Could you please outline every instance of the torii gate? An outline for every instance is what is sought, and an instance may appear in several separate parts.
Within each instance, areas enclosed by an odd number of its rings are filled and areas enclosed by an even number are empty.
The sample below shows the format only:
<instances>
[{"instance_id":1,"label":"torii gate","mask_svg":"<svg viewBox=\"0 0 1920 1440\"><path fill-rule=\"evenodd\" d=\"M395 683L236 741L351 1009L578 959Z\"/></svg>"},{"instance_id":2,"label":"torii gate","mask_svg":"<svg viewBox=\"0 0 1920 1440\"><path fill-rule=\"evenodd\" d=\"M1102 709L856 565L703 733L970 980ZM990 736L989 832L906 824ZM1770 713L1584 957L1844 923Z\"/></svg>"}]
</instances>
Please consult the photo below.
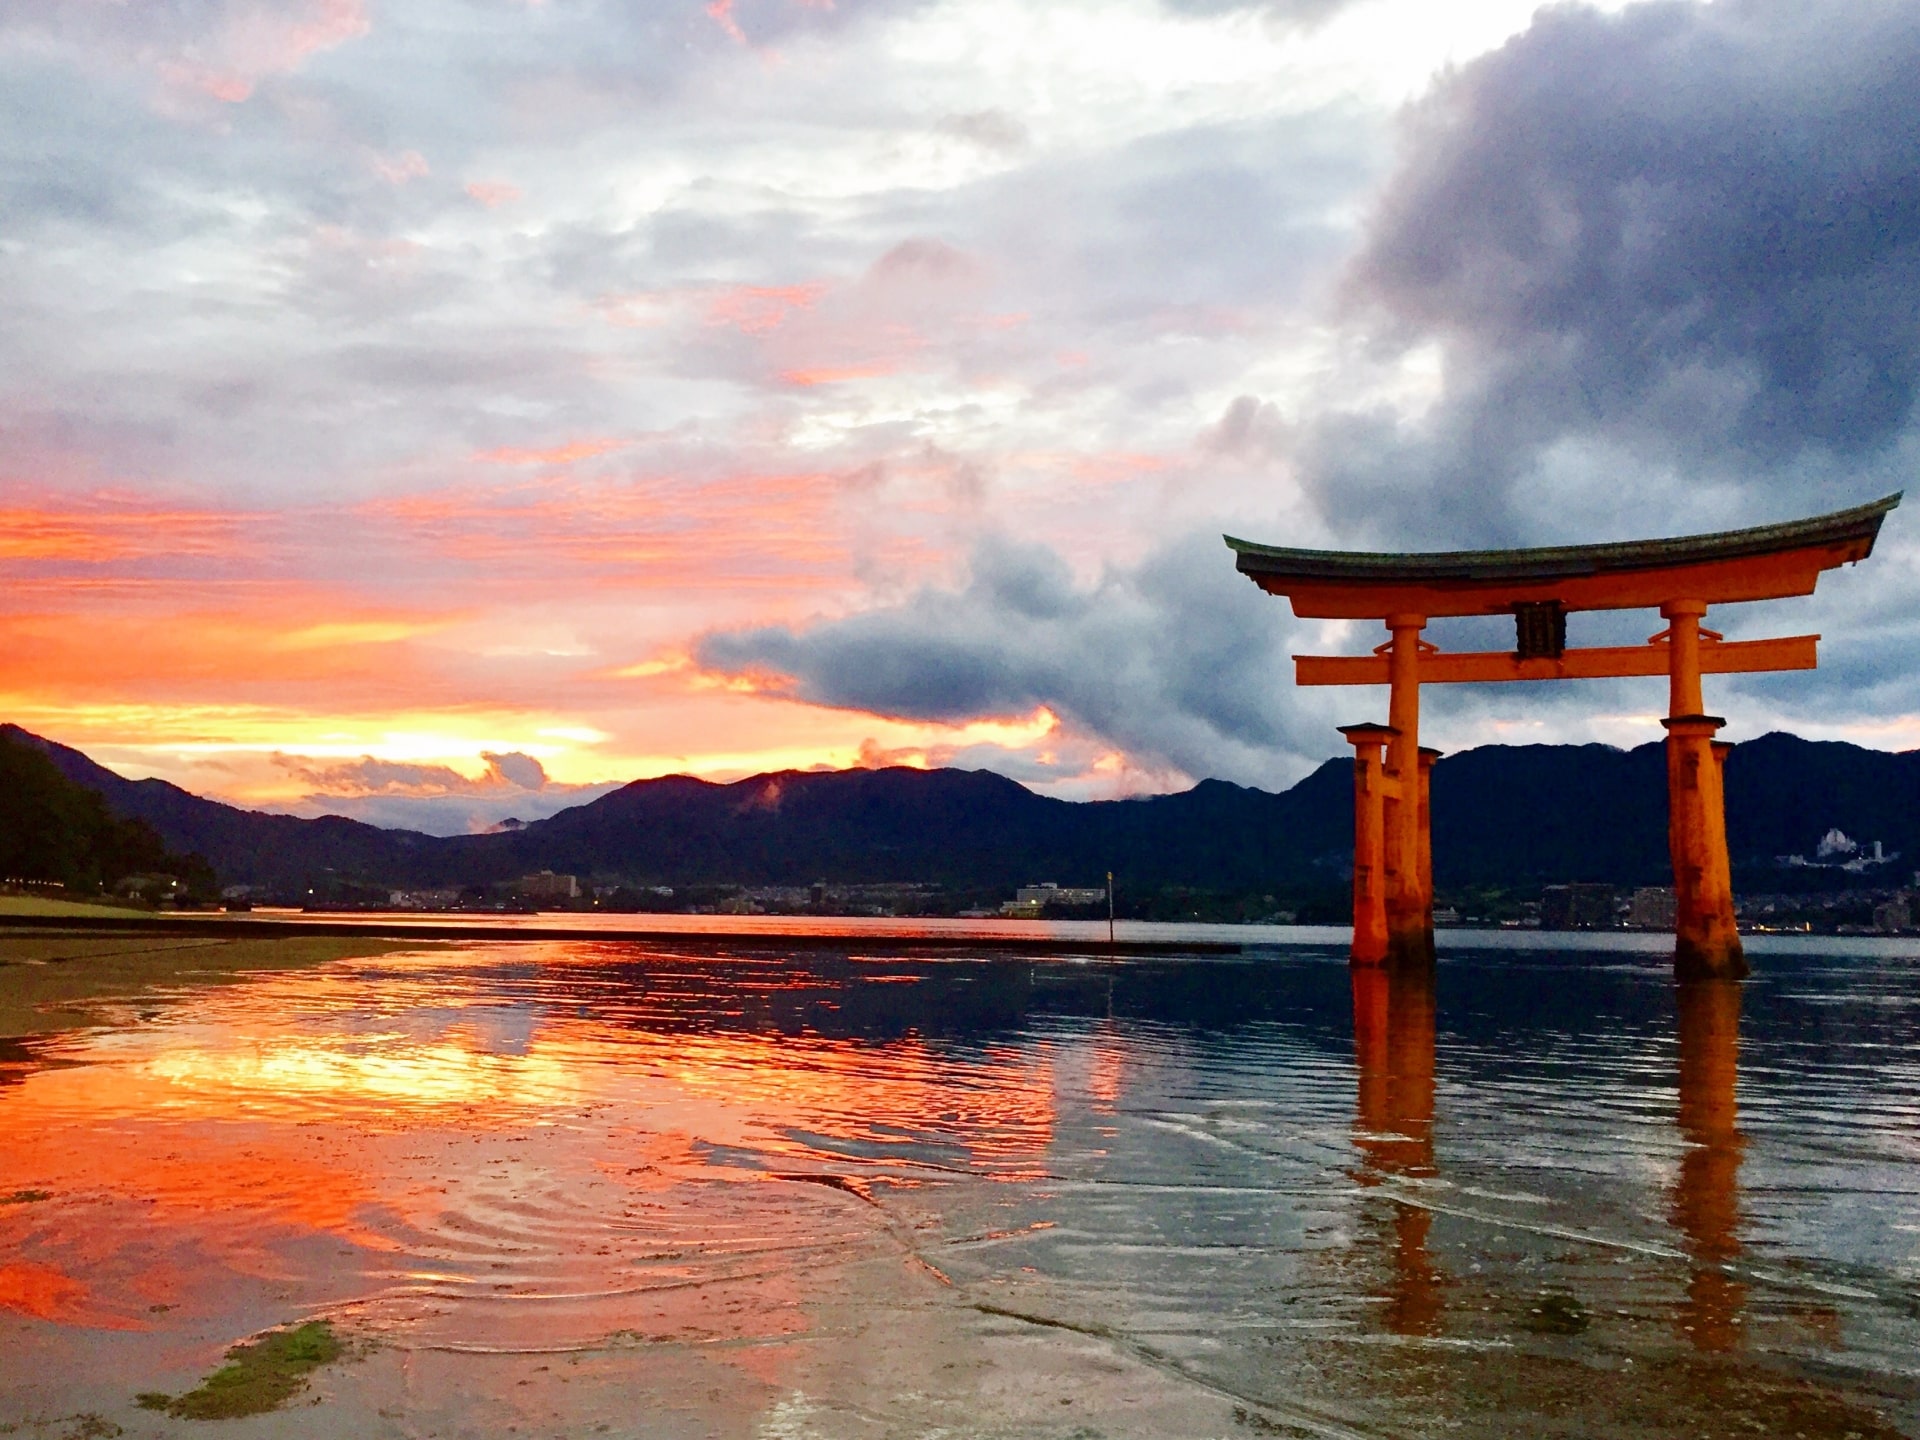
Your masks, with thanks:
<instances>
[{"instance_id":1,"label":"torii gate","mask_svg":"<svg viewBox=\"0 0 1920 1440\"><path fill-rule=\"evenodd\" d=\"M1353 964L1431 960L1433 953L1429 775L1439 752L1419 746L1419 686L1423 682L1507 681L1669 675L1668 737L1669 838L1678 904L1675 964L1679 974L1736 977L1747 971L1735 922L1724 812L1722 718L1704 714L1701 675L1816 668L1818 635L1731 642L1700 624L1710 606L1810 594L1823 571L1868 557L1885 516L1902 498L1896 494L1863 506L1801 521L1705 535L1624 543L1498 551L1392 554L1278 548L1225 537L1240 570L1267 592L1288 598L1300 618L1382 620L1392 637L1369 657L1294 657L1300 685L1390 685L1389 723L1340 726L1356 753ZM1566 649L1566 615L1577 610L1655 608L1670 623L1644 645ZM1419 636L1431 617L1512 613L1518 638L1512 653L1443 653Z\"/></svg>"}]
</instances>

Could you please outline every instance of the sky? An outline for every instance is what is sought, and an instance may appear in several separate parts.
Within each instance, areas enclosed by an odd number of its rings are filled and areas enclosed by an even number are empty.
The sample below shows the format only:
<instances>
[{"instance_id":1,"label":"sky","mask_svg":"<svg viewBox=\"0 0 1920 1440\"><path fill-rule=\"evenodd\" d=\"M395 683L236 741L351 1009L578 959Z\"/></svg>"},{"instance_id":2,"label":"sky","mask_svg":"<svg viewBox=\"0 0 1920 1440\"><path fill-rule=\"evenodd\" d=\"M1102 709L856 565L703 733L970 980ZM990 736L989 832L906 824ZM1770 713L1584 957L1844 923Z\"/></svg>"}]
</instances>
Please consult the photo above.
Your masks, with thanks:
<instances>
[{"instance_id":1,"label":"sky","mask_svg":"<svg viewBox=\"0 0 1920 1440\"><path fill-rule=\"evenodd\" d=\"M1301 621L1234 572L1223 531L1274 544L1398 550L1568 543L1716 530L1817 514L1902 489L1920 449L1920 5L1872 0L1651 0L1607 5L1415 0L0 0L0 715L112 765L245 805L456 833L544 815L637 777L887 764L987 767L1070 799L1176 790L1205 777L1283 789L1342 748L1334 725L1385 716L1382 691L1295 690L1290 654L1363 652L1384 637L1361 625ZM1780 729L1898 750L1920 745L1920 496L1890 517L1872 560L1825 577L1816 597L1714 611L1729 637L1822 632L1818 673L1709 679L1732 740ZM1431 687L1422 737L1435 745L1659 739L1662 682ZM1570 643L1632 643L1664 622L1636 613L1573 616ZM1510 648L1510 624L1453 620L1428 632L1444 648Z\"/></svg>"}]
</instances>

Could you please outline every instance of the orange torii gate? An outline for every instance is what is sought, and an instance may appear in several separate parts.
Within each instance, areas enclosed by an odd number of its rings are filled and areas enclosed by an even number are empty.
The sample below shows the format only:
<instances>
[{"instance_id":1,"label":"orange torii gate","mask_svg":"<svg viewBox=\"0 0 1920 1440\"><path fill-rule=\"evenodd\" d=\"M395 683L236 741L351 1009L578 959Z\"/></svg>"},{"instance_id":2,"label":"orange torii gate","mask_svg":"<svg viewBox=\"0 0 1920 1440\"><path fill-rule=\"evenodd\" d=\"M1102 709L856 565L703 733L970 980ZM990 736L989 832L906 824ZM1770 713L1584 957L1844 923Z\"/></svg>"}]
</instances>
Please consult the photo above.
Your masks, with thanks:
<instances>
[{"instance_id":1,"label":"orange torii gate","mask_svg":"<svg viewBox=\"0 0 1920 1440\"><path fill-rule=\"evenodd\" d=\"M1356 752L1353 963L1430 962L1433 955L1429 775L1438 752L1419 746L1419 684L1668 675L1669 838L1678 904L1675 968L1683 975L1740 976L1746 969L1734 916L1724 812L1723 765L1728 745L1713 738L1725 720L1704 713L1701 675L1816 668L1817 635L1731 642L1700 624L1709 606L1811 594L1822 571L1867 558L1897 495L1813 519L1714 534L1624 543L1497 551L1391 554L1279 548L1225 537L1240 570L1268 593L1287 597L1301 618L1381 620L1392 637L1367 657L1295 656L1300 685L1390 685L1388 723L1340 726ZM1644 645L1567 649L1566 615L1576 610L1656 608L1669 625ZM1419 637L1431 617L1513 614L1518 638L1512 652L1444 653Z\"/></svg>"}]
</instances>

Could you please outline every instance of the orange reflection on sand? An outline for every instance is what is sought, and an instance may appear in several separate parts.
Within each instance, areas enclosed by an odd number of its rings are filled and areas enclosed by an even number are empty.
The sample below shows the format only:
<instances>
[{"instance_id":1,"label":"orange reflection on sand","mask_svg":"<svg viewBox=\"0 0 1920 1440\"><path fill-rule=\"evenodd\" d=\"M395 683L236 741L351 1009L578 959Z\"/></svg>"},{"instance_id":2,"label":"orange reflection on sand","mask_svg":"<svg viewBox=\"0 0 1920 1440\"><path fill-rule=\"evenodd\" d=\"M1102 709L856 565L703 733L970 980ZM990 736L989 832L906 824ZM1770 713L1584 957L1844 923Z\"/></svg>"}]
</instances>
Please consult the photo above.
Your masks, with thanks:
<instances>
[{"instance_id":1,"label":"orange reflection on sand","mask_svg":"<svg viewBox=\"0 0 1920 1440\"><path fill-rule=\"evenodd\" d=\"M106 1328L131 1328L130 1323L117 1317L99 1315L90 1304L87 1287L53 1266L35 1262L16 1262L0 1266L0 1308L41 1319L71 1324L84 1324Z\"/></svg>"},{"instance_id":2,"label":"orange reflection on sand","mask_svg":"<svg viewBox=\"0 0 1920 1440\"><path fill-rule=\"evenodd\" d=\"M217 1128L195 1123L187 1114L157 1110L147 1125L113 1124L109 1116L123 1114L124 1096L117 1094L96 1123L67 1086L54 1108L37 1104L39 1087L29 1080L0 1107L0 1149L8 1155L10 1172L57 1196L86 1195L140 1204L148 1226L192 1225L210 1215L246 1216L244 1228L331 1233L360 1244L381 1245L379 1234L359 1222L360 1212L378 1198L373 1186L347 1168L310 1157L299 1132L256 1123ZM250 1243L230 1256L243 1270L259 1271ZM82 1227L60 1233L85 1248L101 1238ZM89 1089L108 1088L114 1077L81 1073Z\"/></svg>"},{"instance_id":3,"label":"orange reflection on sand","mask_svg":"<svg viewBox=\"0 0 1920 1440\"><path fill-rule=\"evenodd\" d=\"M724 1143L807 1150L779 1138L792 1130L844 1141L898 1142L901 1131L920 1130L960 1144L979 1162L1037 1161L1052 1143L1055 1115L1052 1063L1018 1052L969 1057L962 1066L918 1038L892 1041L883 1048L852 1040L745 1033L640 1034L570 1024L542 1034L542 1043L563 1046L571 1056L659 1070L686 1097L720 1105L705 1123L724 1132Z\"/></svg>"},{"instance_id":4,"label":"orange reflection on sand","mask_svg":"<svg viewBox=\"0 0 1920 1440\"><path fill-rule=\"evenodd\" d=\"M1091 1070L1086 1084L1094 1113L1112 1116L1123 1097L1129 1067L1124 1041L1110 1017L1095 1028Z\"/></svg>"},{"instance_id":5,"label":"orange reflection on sand","mask_svg":"<svg viewBox=\"0 0 1920 1440\"><path fill-rule=\"evenodd\" d=\"M479 1326L488 1343L530 1343L557 1312L512 1306L513 1298L567 1302L569 1333L773 1340L802 1332L836 1265L904 1254L862 1195L882 1176L912 1184L917 1164L980 1163L995 1180L1038 1174L1055 1123L1052 1062L1015 1047L952 1054L917 1036L885 1041L782 1032L790 1008L847 998L848 986L770 975L751 987L689 969L633 984L559 945L530 973L525 949L500 951L512 1004L475 1004L471 951L450 975L445 954L382 958L374 975L351 967L273 976L190 1000L182 1017L68 1043L68 1065L30 1073L0 1099L0 1147L11 1184L49 1192L51 1199L0 1215L0 1253L9 1256L0 1305L57 1325L145 1329L153 1305L218 1315L244 1290L319 1307L351 1298L379 1323L432 1326L457 1338ZM591 1016L595 1003L631 1014L626 1025ZM641 999L657 1007L649 1021L630 1011Z\"/></svg>"},{"instance_id":6,"label":"orange reflection on sand","mask_svg":"<svg viewBox=\"0 0 1920 1440\"><path fill-rule=\"evenodd\" d=\"M1747 1287L1720 1267L1741 1252L1738 1176L1746 1143L1737 1126L1737 1083L1741 987L1738 981L1702 980L1678 985L1679 1094L1678 1125L1688 1148L1682 1157L1672 1199L1672 1221L1685 1237L1687 1251L1696 1263L1676 1322L1684 1336L1700 1350L1725 1351L1738 1346Z\"/></svg>"},{"instance_id":7,"label":"orange reflection on sand","mask_svg":"<svg viewBox=\"0 0 1920 1440\"><path fill-rule=\"evenodd\" d=\"M181 1049L155 1058L146 1069L151 1076L183 1087L176 1106L223 1115L240 1096L252 1114L264 1106L294 1116L314 1097L357 1099L371 1106L392 1105L408 1111L439 1107L561 1102L580 1093L581 1081L556 1060L538 1055L498 1058L457 1039L385 1049L368 1048L359 1036L351 1046L332 1045L324 1037L241 1052L206 1048ZM410 1118L391 1111L385 1118L396 1125L416 1123Z\"/></svg>"},{"instance_id":8,"label":"orange reflection on sand","mask_svg":"<svg viewBox=\"0 0 1920 1440\"><path fill-rule=\"evenodd\" d=\"M1435 1175L1433 1135L1435 1088L1435 1001L1431 971L1357 966L1352 973L1356 1054L1359 1076L1354 1142L1363 1159L1356 1180L1369 1187L1394 1178L1418 1179ZM1432 1262L1426 1248L1433 1214L1423 1207L1394 1203L1389 1241L1393 1264L1385 1317L1387 1328L1396 1334L1427 1335L1439 1333L1445 1277Z\"/></svg>"}]
</instances>

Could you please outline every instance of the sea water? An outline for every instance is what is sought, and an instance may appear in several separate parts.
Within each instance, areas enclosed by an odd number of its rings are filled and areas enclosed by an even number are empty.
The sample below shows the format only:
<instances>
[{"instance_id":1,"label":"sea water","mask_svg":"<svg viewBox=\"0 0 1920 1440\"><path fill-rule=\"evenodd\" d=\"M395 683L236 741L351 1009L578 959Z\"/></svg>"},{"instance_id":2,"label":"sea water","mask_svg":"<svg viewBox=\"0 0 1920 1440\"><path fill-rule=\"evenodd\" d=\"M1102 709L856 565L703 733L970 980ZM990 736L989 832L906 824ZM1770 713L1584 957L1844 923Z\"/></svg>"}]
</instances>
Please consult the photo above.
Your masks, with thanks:
<instances>
[{"instance_id":1,"label":"sea water","mask_svg":"<svg viewBox=\"0 0 1920 1440\"><path fill-rule=\"evenodd\" d=\"M1676 987L1656 937L1448 936L1432 977L1351 972L1331 934L1254 932L1240 956L1027 958L1003 950L925 957L859 932L825 951L599 938L444 945L101 1000L96 1028L11 1042L0 1061L0 1422L28 1435L176 1433L217 1422L226 1434L1045 1435L1912 1434L1920 1413L1920 951L1912 942L1758 941L1748 982ZM195 1386L237 1341L322 1318L348 1346L283 1410L244 1421L188 1422L134 1401Z\"/></svg>"}]
</instances>

